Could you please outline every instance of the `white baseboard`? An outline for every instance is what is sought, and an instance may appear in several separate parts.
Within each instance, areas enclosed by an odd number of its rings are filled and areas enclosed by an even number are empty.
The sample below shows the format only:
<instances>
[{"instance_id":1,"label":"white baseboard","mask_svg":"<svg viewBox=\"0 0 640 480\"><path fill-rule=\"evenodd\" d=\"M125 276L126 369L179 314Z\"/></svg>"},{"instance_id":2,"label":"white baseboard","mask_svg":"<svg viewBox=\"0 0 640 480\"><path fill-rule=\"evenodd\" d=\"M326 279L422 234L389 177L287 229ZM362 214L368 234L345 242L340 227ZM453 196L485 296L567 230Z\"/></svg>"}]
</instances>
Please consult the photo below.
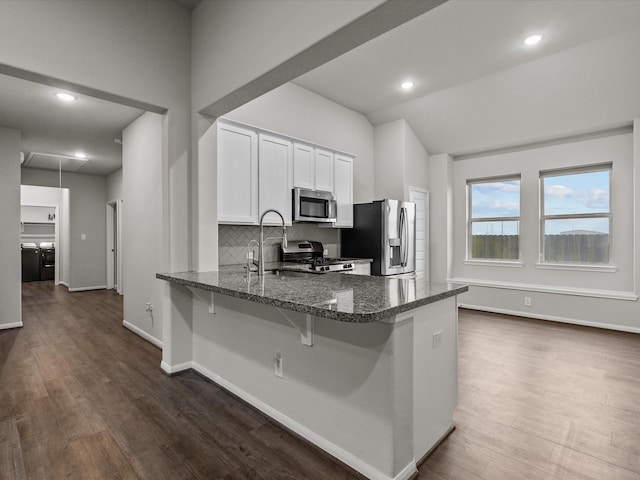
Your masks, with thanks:
<instances>
[{"instance_id":1,"label":"white baseboard","mask_svg":"<svg viewBox=\"0 0 640 480\"><path fill-rule=\"evenodd\" d=\"M166 374L171 375L187 370L192 369L193 367L193 363L189 361L181 364L173 365L173 366L163 361L161 363L161 368Z\"/></svg>"},{"instance_id":2,"label":"white baseboard","mask_svg":"<svg viewBox=\"0 0 640 480\"><path fill-rule=\"evenodd\" d=\"M163 343L159 340L143 330L129 322L123 319L123 326L130 330L151 343L161 349L163 348Z\"/></svg>"},{"instance_id":3,"label":"white baseboard","mask_svg":"<svg viewBox=\"0 0 640 480\"><path fill-rule=\"evenodd\" d=\"M194 370L235 395L267 415L277 422L309 441L350 467L372 480L409 480L417 471L415 458L394 477L390 477L381 472L352 454L304 426L240 388L204 367L196 362L191 362Z\"/></svg>"},{"instance_id":4,"label":"white baseboard","mask_svg":"<svg viewBox=\"0 0 640 480\"><path fill-rule=\"evenodd\" d=\"M0 324L0 330L11 329L15 328L19 328L23 327L23 323L21 320L20 322L16 322L5 324Z\"/></svg>"},{"instance_id":5,"label":"white baseboard","mask_svg":"<svg viewBox=\"0 0 640 480\"><path fill-rule=\"evenodd\" d=\"M107 289L106 285L93 286L83 287L69 288L67 284L63 284L67 287L69 292L78 292L83 291L98 290Z\"/></svg>"},{"instance_id":6,"label":"white baseboard","mask_svg":"<svg viewBox=\"0 0 640 480\"><path fill-rule=\"evenodd\" d=\"M640 328L636 327L624 326L598 322L585 321L571 318L556 316L530 313L520 311L497 308L473 305L460 303L458 307L467 309L509 315L555 322L579 325L604 329L634 333L640 333Z\"/></svg>"},{"instance_id":7,"label":"white baseboard","mask_svg":"<svg viewBox=\"0 0 640 480\"><path fill-rule=\"evenodd\" d=\"M69 289L69 285L68 283L64 281L60 281L59 284L64 286L68 289Z\"/></svg>"}]
</instances>

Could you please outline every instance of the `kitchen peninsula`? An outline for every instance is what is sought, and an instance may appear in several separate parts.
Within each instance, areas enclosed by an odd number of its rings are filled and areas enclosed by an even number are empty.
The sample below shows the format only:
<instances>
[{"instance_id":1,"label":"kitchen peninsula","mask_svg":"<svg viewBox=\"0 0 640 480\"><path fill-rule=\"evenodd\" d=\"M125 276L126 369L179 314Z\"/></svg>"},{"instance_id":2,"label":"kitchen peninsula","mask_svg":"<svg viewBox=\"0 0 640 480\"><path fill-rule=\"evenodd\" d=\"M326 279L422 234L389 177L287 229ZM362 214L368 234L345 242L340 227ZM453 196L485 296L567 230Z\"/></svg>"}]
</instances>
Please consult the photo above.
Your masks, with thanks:
<instances>
[{"instance_id":1,"label":"kitchen peninsula","mask_svg":"<svg viewBox=\"0 0 640 480\"><path fill-rule=\"evenodd\" d=\"M169 374L192 368L214 381L359 472L372 479L409 479L416 471L416 464L453 429L452 417L457 395L457 295L468 290L465 285L428 282L413 278L373 277L337 273L317 274L283 271L261 276L235 268L222 268L218 271L157 274L157 278L166 280L174 312L172 324L165 325L162 369Z\"/></svg>"}]
</instances>

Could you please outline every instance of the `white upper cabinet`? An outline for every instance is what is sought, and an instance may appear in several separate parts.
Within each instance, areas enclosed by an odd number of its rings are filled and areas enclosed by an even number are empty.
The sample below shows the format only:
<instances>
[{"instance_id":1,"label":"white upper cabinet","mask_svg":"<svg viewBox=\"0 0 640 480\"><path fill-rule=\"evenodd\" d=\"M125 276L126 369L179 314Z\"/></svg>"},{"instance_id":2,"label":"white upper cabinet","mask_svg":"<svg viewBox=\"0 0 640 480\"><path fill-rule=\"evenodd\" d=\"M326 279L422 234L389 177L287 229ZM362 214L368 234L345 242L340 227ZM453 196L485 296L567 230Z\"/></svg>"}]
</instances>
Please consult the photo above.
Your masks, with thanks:
<instances>
[{"instance_id":1,"label":"white upper cabinet","mask_svg":"<svg viewBox=\"0 0 640 480\"><path fill-rule=\"evenodd\" d=\"M293 172L293 143L284 138L259 132L259 175L259 202L260 216L266 209L276 209L282 214L287 225L291 225L291 220ZM276 213L269 213L265 218L264 224L275 225L281 225L282 221Z\"/></svg>"},{"instance_id":2,"label":"white upper cabinet","mask_svg":"<svg viewBox=\"0 0 640 480\"><path fill-rule=\"evenodd\" d=\"M326 150L316 149L315 154L315 166L314 171L315 181L314 188L317 190L329 191L334 192L334 153Z\"/></svg>"},{"instance_id":3,"label":"white upper cabinet","mask_svg":"<svg viewBox=\"0 0 640 480\"><path fill-rule=\"evenodd\" d=\"M217 154L218 174L218 222L223 223L252 224L258 223L258 135L254 130L233 125L218 123L218 150Z\"/></svg>"},{"instance_id":4,"label":"white upper cabinet","mask_svg":"<svg viewBox=\"0 0 640 480\"><path fill-rule=\"evenodd\" d=\"M314 189L315 177L315 148L307 144L295 142L294 145L293 176L293 186L303 188Z\"/></svg>"},{"instance_id":5,"label":"white upper cabinet","mask_svg":"<svg viewBox=\"0 0 640 480\"><path fill-rule=\"evenodd\" d=\"M348 156L336 153L334 159L334 193L337 205L337 219L333 226L340 228L353 228L353 157Z\"/></svg>"},{"instance_id":6,"label":"white upper cabinet","mask_svg":"<svg viewBox=\"0 0 640 480\"><path fill-rule=\"evenodd\" d=\"M298 187L332 192L337 200L337 222L319 226L334 227L353 227L352 201L353 195L353 157L315 145L253 127L222 119L218 121L217 154L217 179L218 223L258 225L261 214L268 209L278 210L283 216L287 225L292 224L292 188ZM270 213L265 218L265 225L281 225L278 214Z\"/></svg>"}]
</instances>

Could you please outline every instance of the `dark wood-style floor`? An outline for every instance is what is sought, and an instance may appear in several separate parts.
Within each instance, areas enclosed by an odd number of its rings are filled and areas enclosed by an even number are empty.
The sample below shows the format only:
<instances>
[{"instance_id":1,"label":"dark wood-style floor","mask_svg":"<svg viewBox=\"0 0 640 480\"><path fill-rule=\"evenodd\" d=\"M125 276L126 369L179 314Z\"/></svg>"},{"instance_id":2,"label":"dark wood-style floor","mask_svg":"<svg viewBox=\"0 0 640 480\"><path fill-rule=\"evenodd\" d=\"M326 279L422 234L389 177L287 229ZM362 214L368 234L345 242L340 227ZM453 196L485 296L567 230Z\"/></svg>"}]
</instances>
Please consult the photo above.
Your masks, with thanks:
<instances>
[{"instance_id":1,"label":"dark wood-style floor","mask_svg":"<svg viewBox=\"0 0 640 480\"><path fill-rule=\"evenodd\" d=\"M285 479L348 479L361 477L334 462L315 447L280 428L269 419L193 372L167 378L160 370L161 351L122 327L122 299L110 291L68 293L64 287L54 287L50 281L23 284L23 328L0 332L0 479ZM640 480L640 336L466 311L460 311L460 402L455 414L456 430L420 468L419 479L504 480L570 479L617 480Z\"/></svg>"}]
</instances>

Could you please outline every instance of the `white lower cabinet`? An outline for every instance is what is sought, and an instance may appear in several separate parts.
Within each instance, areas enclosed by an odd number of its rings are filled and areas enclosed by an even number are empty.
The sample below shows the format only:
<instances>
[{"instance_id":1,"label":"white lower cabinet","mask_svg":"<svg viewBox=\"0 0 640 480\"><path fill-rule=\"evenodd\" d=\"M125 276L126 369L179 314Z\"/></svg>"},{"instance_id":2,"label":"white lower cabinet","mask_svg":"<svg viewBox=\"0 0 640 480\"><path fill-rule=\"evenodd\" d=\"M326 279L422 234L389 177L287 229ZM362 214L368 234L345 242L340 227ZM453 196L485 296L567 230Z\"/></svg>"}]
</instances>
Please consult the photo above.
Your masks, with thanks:
<instances>
[{"instance_id":1,"label":"white lower cabinet","mask_svg":"<svg viewBox=\"0 0 640 480\"><path fill-rule=\"evenodd\" d=\"M353 270L341 272L347 274L371 276L371 262L360 262L358 263L354 263L354 267Z\"/></svg>"}]
</instances>

